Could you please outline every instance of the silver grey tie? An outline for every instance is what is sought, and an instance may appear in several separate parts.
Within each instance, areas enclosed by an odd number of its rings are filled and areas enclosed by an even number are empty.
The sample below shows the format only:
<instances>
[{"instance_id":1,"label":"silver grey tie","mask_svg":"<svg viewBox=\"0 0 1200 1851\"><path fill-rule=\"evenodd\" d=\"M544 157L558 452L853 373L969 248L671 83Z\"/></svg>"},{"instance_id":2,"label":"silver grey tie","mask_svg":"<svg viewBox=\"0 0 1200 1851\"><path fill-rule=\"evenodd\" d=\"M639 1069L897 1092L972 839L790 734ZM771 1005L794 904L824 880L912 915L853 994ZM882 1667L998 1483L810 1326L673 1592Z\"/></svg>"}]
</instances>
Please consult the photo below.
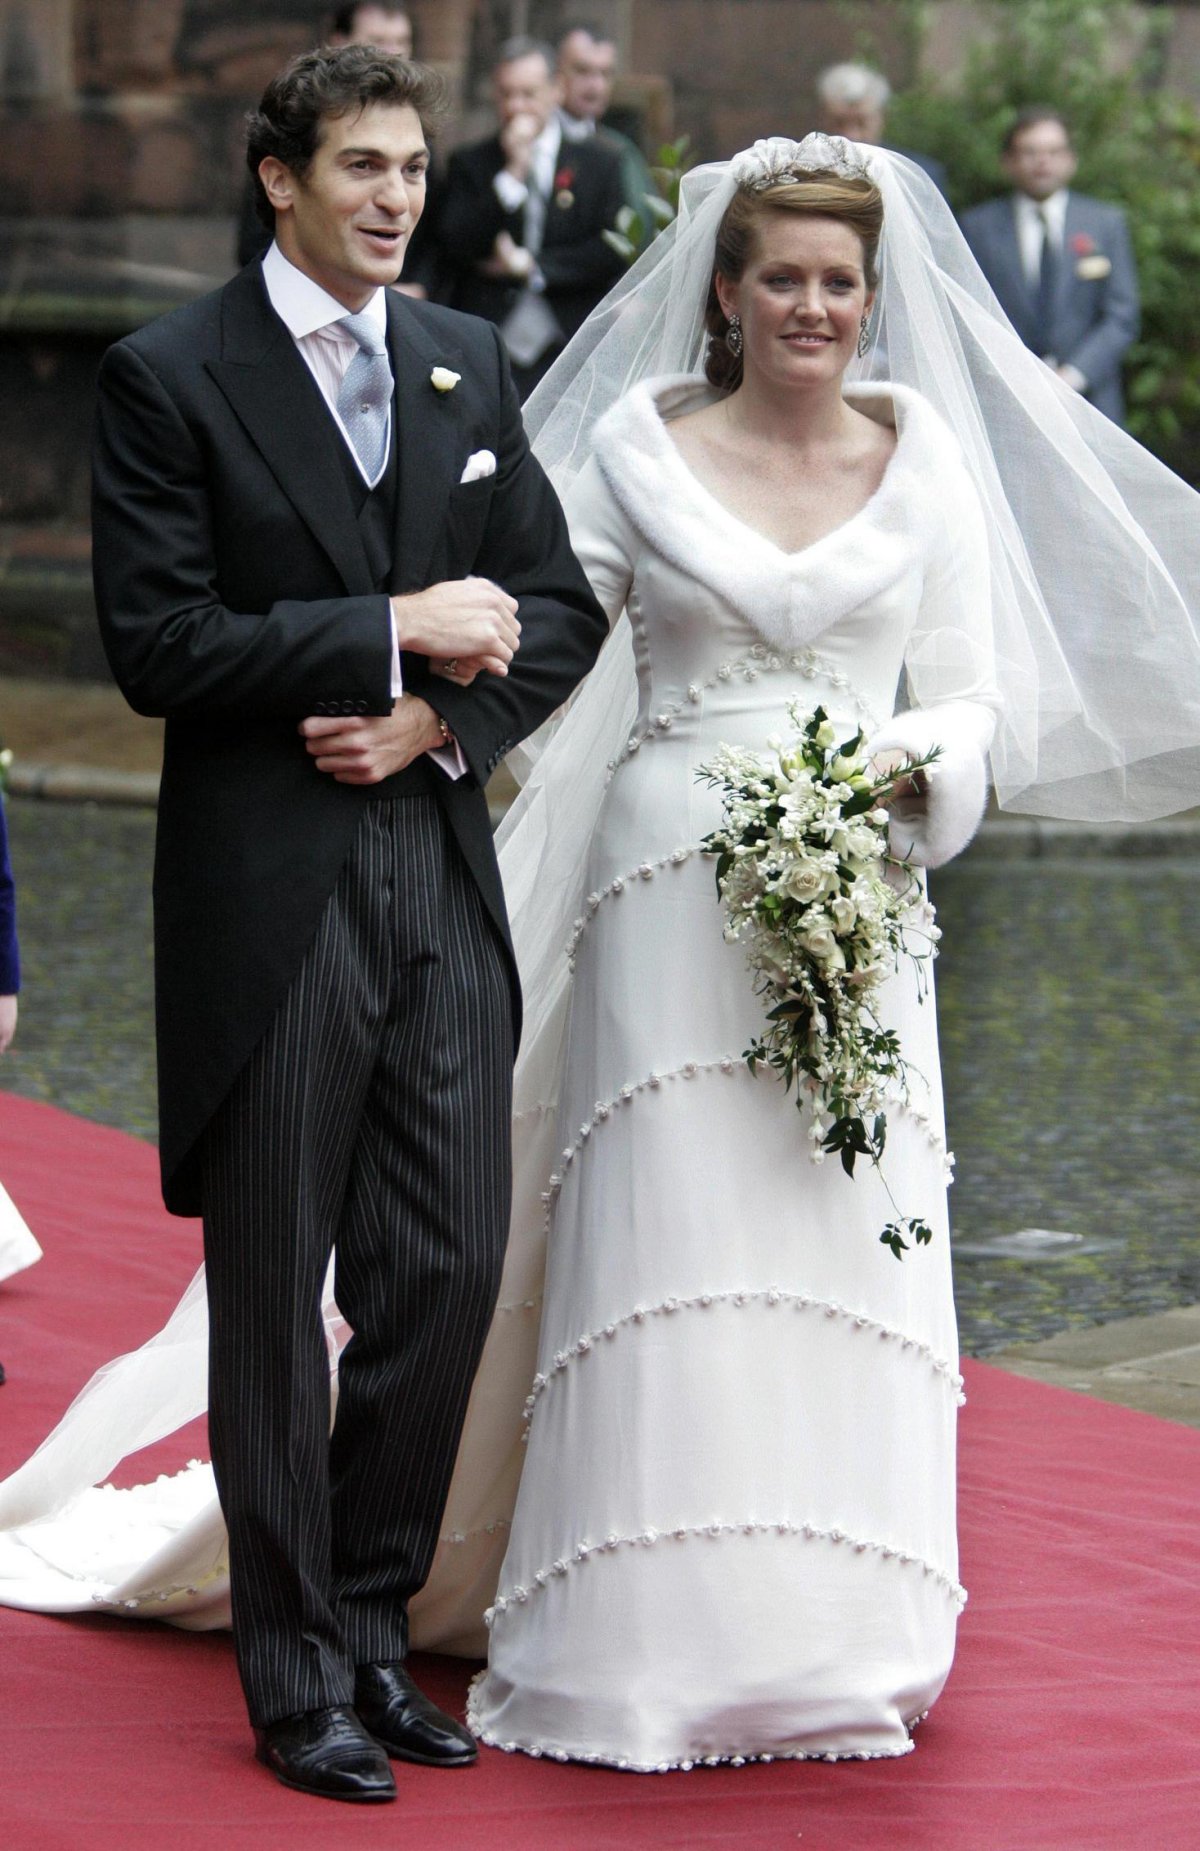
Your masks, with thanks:
<instances>
[{"instance_id":1,"label":"silver grey tie","mask_svg":"<svg viewBox=\"0 0 1200 1851\"><path fill-rule=\"evenodd\" d=\"M386 342L382 331L365 311L342 318L338 324L352 334L359 347L347 370L338 393L337 408L369 482L373 486L380 476L385 462L388 431L388 414L394 383L387 356Z\"/></svg>"}]
</instances>

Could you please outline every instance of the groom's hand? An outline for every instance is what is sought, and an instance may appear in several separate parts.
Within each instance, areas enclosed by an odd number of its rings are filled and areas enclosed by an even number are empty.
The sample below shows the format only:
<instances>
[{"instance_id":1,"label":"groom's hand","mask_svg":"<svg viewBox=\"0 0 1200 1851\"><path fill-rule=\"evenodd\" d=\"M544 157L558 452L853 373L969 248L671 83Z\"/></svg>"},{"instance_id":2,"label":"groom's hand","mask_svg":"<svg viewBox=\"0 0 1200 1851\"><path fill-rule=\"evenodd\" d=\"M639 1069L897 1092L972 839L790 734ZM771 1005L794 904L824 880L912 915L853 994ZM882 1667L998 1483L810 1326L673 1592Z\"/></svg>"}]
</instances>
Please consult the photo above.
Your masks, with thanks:
<instances>
[{"instance_id":1,"label":"groom's hand","mask_svg":"<svg viewBox=\"0 0 1200 1851\"><path fill-rule=\"evenodd\" d=\"M518 602L486 578L469 577L462 580L444 581L420 592L391 598L399 648L443 661L467 662L503 677L519 645L521 627L516 615Z\"/></svg>"},{"instance_id":2,"label":"groom's hand","mask_svg":"<svg viewBox=\"0 0 1200 1851\"><path fill-rule=\"evenodd\" d=\"M447 743L437 713L420 697L404 693L394 704L391 714L384 716L308 717L298 727L317 769L343 783L359 785L375 784L408 765L424 753Z\"/></svg>"}]
</instances>

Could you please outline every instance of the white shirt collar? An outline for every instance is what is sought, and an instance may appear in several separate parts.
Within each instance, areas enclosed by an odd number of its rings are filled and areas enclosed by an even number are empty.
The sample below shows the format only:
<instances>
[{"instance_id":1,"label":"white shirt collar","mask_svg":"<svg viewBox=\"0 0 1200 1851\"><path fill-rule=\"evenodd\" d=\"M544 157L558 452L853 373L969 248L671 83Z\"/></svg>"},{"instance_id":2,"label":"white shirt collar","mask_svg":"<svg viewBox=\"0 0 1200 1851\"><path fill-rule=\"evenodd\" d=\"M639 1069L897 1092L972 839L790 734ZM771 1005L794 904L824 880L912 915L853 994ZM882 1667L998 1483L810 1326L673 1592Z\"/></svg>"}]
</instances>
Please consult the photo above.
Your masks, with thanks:
<instances>
[{"instance_id":1,"label":"white shirt collar","mask_svg":"<svg viewBox=\"0 0 1200 1851\"><path fill-rule=\"evenodd\" d=\"M1040 222L1043 214L1053 236L1061 239L1065 220L1068 198L1068 188L1061 188L1040 202L1019 191L1015 196L1018 212L1027 220Z\"/></svg>"},{"instance_id":2,"label":"white shirt collar","mask_svg":"<svg viewBox=\"0 0 1200 1851\"><path fill-rule=\"evenodd\" d=\"M564 139L574 143L585 141L596 132L596 121L592 118L578 118L562 108L558 113Z\"/></svg>"},{"instance_id":3,"label":"white shirt collar","mask_svg":"<svg viewBox=\"0 0 1200 1851\"><path fill-rule=\"evenodd\" d=\"M264 279L271 304L296 341L347 317L352 312L286 258L276 242L272 242L263 260ZM387 318L385 290L379 286L362 311L370 316L382 333L386 334Z\"/></svg>"}]
</instances>

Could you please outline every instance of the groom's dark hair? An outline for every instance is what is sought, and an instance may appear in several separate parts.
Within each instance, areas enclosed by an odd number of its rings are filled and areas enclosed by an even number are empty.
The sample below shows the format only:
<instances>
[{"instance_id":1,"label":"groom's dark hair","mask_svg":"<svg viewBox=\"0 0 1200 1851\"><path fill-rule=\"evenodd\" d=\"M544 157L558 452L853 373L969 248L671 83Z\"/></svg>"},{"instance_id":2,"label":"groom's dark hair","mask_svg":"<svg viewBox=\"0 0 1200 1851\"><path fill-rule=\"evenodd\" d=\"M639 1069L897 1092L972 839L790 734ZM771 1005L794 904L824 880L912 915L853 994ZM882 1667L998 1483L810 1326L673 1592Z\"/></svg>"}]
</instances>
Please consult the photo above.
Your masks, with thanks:
<instances>
[{"instance_id":1,"label":"groom's dark hair","mask_svg":"<svg viewBox=\"0 0 1200 1851\"><path fill-rule=\"evenodd\" d=\"M321 48L298 56L269 83L257 109L246 117L246 163L254 180L258 215L267 229L274 229L275 216L257 171L264 157L274 156L300 179L308 172L319 144L323 121L353 114L373 104L411 107L416 112L427 142L437 133L448 111L446 86L437 72L362 43L338 48Z\"/></svg>"}]
</instances>

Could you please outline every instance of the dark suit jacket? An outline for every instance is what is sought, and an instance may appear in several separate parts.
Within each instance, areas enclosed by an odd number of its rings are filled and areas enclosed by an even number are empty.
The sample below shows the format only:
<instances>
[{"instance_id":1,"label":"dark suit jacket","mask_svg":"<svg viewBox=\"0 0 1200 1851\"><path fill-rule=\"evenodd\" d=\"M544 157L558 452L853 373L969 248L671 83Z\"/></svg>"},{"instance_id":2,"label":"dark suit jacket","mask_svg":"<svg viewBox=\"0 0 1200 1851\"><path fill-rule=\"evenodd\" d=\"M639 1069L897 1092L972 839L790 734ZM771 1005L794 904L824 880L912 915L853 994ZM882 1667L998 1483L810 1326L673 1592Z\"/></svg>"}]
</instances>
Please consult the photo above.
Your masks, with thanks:
<instances>
[{"instance_id":1,"label":"dark suit jacket","mask_svg":"<svg viewBox=\"0 0 1200 1851\"><path fill-rule=\"evenodd\" d=\"M167 717L155 876L156 975L162 1172L168 1208L196 1213L195 1141L268 1024L315 930L369 796L315 770L296 727L315 712L389 713L391 640L387 601L373 582L352 507L335 424L287 329L271 308L259 266L248 267L222 289L142 329L108 351L101 366L94 476L94 562L100 624L115 676L133 707ZM506 359L495 330L472 319L388 293L388 337L395 379L399 482L392 590L409 591L473 573L493 579L519 599L522 645L508 679L484 676L469 690L436 680L426 689L459 738L472 774L456 783L434 774L448 820L507 945L507 924L482 785L503 755L560 703L593 661L607 627L570 549L560 507L525 438ZM459 480L469 454L485 448L498 458L496 474L465 485ZM429 376L441 364L463 375L453 392L438 394ZM429 664L405 655L406 686L424 690Z\"/></svg>"},{"instance_id":2,"label":"dark suit jacket","mask_svg":"<svg viewBox=\"0 0 1200 1851\"><path fill-rule=\"evenodd\" d=\"M0 996L11 996L18 992L20 985L19 961L16 926L15 893L8 848L6 817L2 798L0 801Z\"/></svg>"},{"instance_id":3,"label":"dark suit jacket","mask_svg":"<svg viewBox=\"0 0 1200 1851\"><path fill-rule=\"evenodd\" d=\"M1088 379L1086 397L1115 421L1121 421L1124 408L1120 369L1123 355L1138 333L1140 315L1137 277L1125 216L1118 207L1072 192L1068 196L1051 351L1060 363L1071 363ZM1035 300L1021 263L1013 195L986 202L966 212L961 220L965 237L1008 317L1027 346L1036 344Z\"/></svg>"},{"instance_id":4,"label":"dark suit jacket","mask_svg":"<svg viewBox=\"0 0 1200 1851\"><path fill-rule=\"evenodd\" d=\"M608 244L602 233L613 228L624 201L620 157L594 136L581 144L564 140L557 160L557 184L546 208L543 237L538 263L545 281L545 296L567 340L574 334L624 269L623 259ZM521 282L479 275L477 263L490 255L497 233L506 229L519 246L524 242L524 210L507 212L492 185L505 160L498 137L456 151L450 158L438 205L436 234L454 306L497 323L503 322L521 292Z\"/></svg>"}]
</instances>

